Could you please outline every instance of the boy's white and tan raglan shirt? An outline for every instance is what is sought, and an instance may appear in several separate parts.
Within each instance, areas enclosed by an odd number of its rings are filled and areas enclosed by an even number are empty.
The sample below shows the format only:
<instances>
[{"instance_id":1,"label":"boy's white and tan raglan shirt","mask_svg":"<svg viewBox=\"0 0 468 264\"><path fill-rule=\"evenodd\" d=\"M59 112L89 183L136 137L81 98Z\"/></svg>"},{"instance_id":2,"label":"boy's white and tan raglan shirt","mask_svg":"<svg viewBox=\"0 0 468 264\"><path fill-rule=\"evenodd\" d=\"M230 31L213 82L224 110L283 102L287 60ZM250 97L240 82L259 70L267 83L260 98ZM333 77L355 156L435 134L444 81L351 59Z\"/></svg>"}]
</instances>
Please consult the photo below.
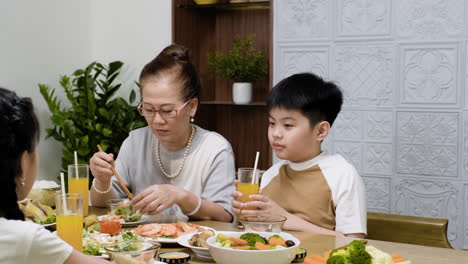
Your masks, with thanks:
<instances>
[{"instance_id":1,"label":"boy's white and tan raglan shirt","mask_svg":"<svg viewBox=\"0 0 468 264\"><path fill-rule=\"evenodd\" d=\"M345 234L356 233L367 233L367 203L365 187L361 178L354 167L339 154L332 155L324 151L316 157L303 163L293 163L289 161L283 161L279 162L266 171L262 177L260 188L263 194L268 196L288 212L300 217L315 225Z\"/></svg>"}]
</instances>

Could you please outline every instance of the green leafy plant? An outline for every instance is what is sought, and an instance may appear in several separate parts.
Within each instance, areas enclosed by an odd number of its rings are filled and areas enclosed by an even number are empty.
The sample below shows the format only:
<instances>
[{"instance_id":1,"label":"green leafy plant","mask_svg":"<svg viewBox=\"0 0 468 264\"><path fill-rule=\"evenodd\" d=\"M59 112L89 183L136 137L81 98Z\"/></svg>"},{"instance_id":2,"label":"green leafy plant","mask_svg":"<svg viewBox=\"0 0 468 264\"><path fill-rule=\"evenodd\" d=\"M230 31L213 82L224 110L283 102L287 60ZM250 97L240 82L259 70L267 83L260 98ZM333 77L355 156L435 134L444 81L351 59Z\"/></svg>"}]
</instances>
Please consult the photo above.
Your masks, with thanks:
<instances>
[{"instance_id":1,"label":"green leafy plant","mask_svg":"<svg viewBox=\"0 0 468 264\"><path fill-rule=\"evenodd\" d=\"M123 63L119 61L115 61L106 66L96 62L91 63L84 69L78 69L70 76L65 75L61 77L59 82L70 104L70 107L62 107L61 102L55 94L55 88L51 88L44 84L38 84L40 92L45 100L51 113L52 128L46 128L46 138L52 137L63 144L62 153L62 170L67 172L67 166L74 163L74 151L77 151L79 162L88 163L93 153L97 151L97 144L100 144L104 151L117 154L123 140L127 137L130 130L141 127L146 124L143 118L137 113L135 104L136 94L133 89L130 94L128 102L121 97L113 96L121 87L121 83L116 83L116 79L122 67Z\"/></svg>"},{"instance_id":2,"label":"green leafy plant","mask_svg":"<svg viewBox=\"0 0 468 264\"><path fill-rule=\"evenodd\" d=\"M226 55L219 52L212 53L208 53L209 65L212 68L224 78L236 82L253 82L261 80L268 72L268 65L265 61L263 53L259 51L253 46L254 42L254 36L247 36L249 37L242 38L238 37L234 39L232 47L227 53Z\"/></svg>"}]
</instances>

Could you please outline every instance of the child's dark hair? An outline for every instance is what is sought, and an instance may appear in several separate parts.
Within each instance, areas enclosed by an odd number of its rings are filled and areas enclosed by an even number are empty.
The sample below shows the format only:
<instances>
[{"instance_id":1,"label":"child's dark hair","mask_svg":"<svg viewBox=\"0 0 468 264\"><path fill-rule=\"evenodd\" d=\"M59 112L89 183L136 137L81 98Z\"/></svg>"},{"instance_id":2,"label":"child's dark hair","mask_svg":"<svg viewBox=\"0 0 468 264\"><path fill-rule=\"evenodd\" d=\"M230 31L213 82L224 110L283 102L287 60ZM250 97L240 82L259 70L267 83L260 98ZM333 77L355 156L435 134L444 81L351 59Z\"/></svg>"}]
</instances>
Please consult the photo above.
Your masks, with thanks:
<instances>
[{"instance_id":1,"label":"child's dark hair","mask_svg":"<svg viewBox=\"0 0 468 264\"><path fill-rule=\"evenodd\" d=\"M30 98L20 98L13 92L0 87L0 182L1 189L0 193L0 216L9 219L24 220L24 216L17 203L16 184L17 177L21 177L22 170L21 165L21 160L22 154L27 150L30 154L34 151L39 139L39 124L36 116L34 112L32 103Z\"/></svg>"},{"instance_id":2,"label":"child's dark hair","mask_svg":"<svg viewBox=\"0 0 468 264\"><path fill-rule=\"evenodd\" d=\"M312 73L301 73L290 76L284 79L274 86L267 100L267 107L269 111L276 107L294 110L299 110L309 119L311 127L321 121L327 121L332 125L341 109L343 101L342 94L338 86L331 82L324 81L322 78Z\"/></svg>"},{"instance_id":3,"label":"child's dark hair","mask_svg":"<svg viewBox=\"0 0 468 264\"><path fill-rule=\"evenodd\" d=\"M190 60L190 51L183 46L176 44L172 44L162 50L153 60L146 64L141 73L139 79L141 88L146 80L147 81L152 78L157 78L160 74L169 73L173 73L182 86L182 94L185 101L193 98L197 98L200 100L201 83L195 67Z\"/></svg>"}]
</instances>

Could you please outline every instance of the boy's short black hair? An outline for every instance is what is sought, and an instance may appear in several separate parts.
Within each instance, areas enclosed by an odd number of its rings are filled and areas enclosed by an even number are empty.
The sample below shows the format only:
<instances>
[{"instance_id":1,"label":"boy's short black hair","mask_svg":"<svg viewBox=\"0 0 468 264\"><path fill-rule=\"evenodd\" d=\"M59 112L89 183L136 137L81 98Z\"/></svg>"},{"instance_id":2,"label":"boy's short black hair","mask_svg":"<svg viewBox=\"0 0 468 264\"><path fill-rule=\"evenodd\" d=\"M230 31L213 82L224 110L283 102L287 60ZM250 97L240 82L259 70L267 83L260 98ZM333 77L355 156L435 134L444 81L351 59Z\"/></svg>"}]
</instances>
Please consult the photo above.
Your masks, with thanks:
<instances>
[{"instance_id":1,"label":"boy's short black hair","mask_svg":"<svg viewBox=\"0 0 468 264\"><path fill-rule=\"evenodd\" d=\"M337 85L332 82L325 81L320 77L312 73L301 73L290 76L284 79L274 86L267 100L267 105L268 111L278 107L293 110L299 110L309 119L311 127L321 121L327 121L332 125L341 109L343 101L342 93Z\"/></svg>"}]
</instances>

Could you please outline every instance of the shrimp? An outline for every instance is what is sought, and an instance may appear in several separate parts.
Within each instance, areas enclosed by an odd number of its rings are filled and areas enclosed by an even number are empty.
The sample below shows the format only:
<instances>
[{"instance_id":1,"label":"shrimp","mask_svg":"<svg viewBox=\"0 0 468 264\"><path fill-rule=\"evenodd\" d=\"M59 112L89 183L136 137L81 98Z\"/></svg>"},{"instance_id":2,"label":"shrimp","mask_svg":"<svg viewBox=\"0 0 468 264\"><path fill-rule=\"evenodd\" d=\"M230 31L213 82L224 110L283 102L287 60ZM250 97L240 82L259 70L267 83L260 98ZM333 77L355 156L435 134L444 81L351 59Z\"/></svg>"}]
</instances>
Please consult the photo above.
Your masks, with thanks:
<instances>
[{"instance_id":1,"label":"shrimp","mask_svg":"<svg viewBox=\"0 0 468 264\"><path fill-rule=\"evenodd\" d=\"M176 237L177 235L177 229L174 224L162 224L161 230L160 233L163 236L169 236Z\"/></svg>"},{"instance_id":2,"label":"shrimp","mask_svg":"<svg viewBox=\"0 0 468 264\"><path fill-rule=\"evenodd\" d=\"M161 224L148 224L144 225L140 225L135 229L134 233L141 236L150 237L157 237L160 232L162 228Z\"/></svg>"}]
</instances>

